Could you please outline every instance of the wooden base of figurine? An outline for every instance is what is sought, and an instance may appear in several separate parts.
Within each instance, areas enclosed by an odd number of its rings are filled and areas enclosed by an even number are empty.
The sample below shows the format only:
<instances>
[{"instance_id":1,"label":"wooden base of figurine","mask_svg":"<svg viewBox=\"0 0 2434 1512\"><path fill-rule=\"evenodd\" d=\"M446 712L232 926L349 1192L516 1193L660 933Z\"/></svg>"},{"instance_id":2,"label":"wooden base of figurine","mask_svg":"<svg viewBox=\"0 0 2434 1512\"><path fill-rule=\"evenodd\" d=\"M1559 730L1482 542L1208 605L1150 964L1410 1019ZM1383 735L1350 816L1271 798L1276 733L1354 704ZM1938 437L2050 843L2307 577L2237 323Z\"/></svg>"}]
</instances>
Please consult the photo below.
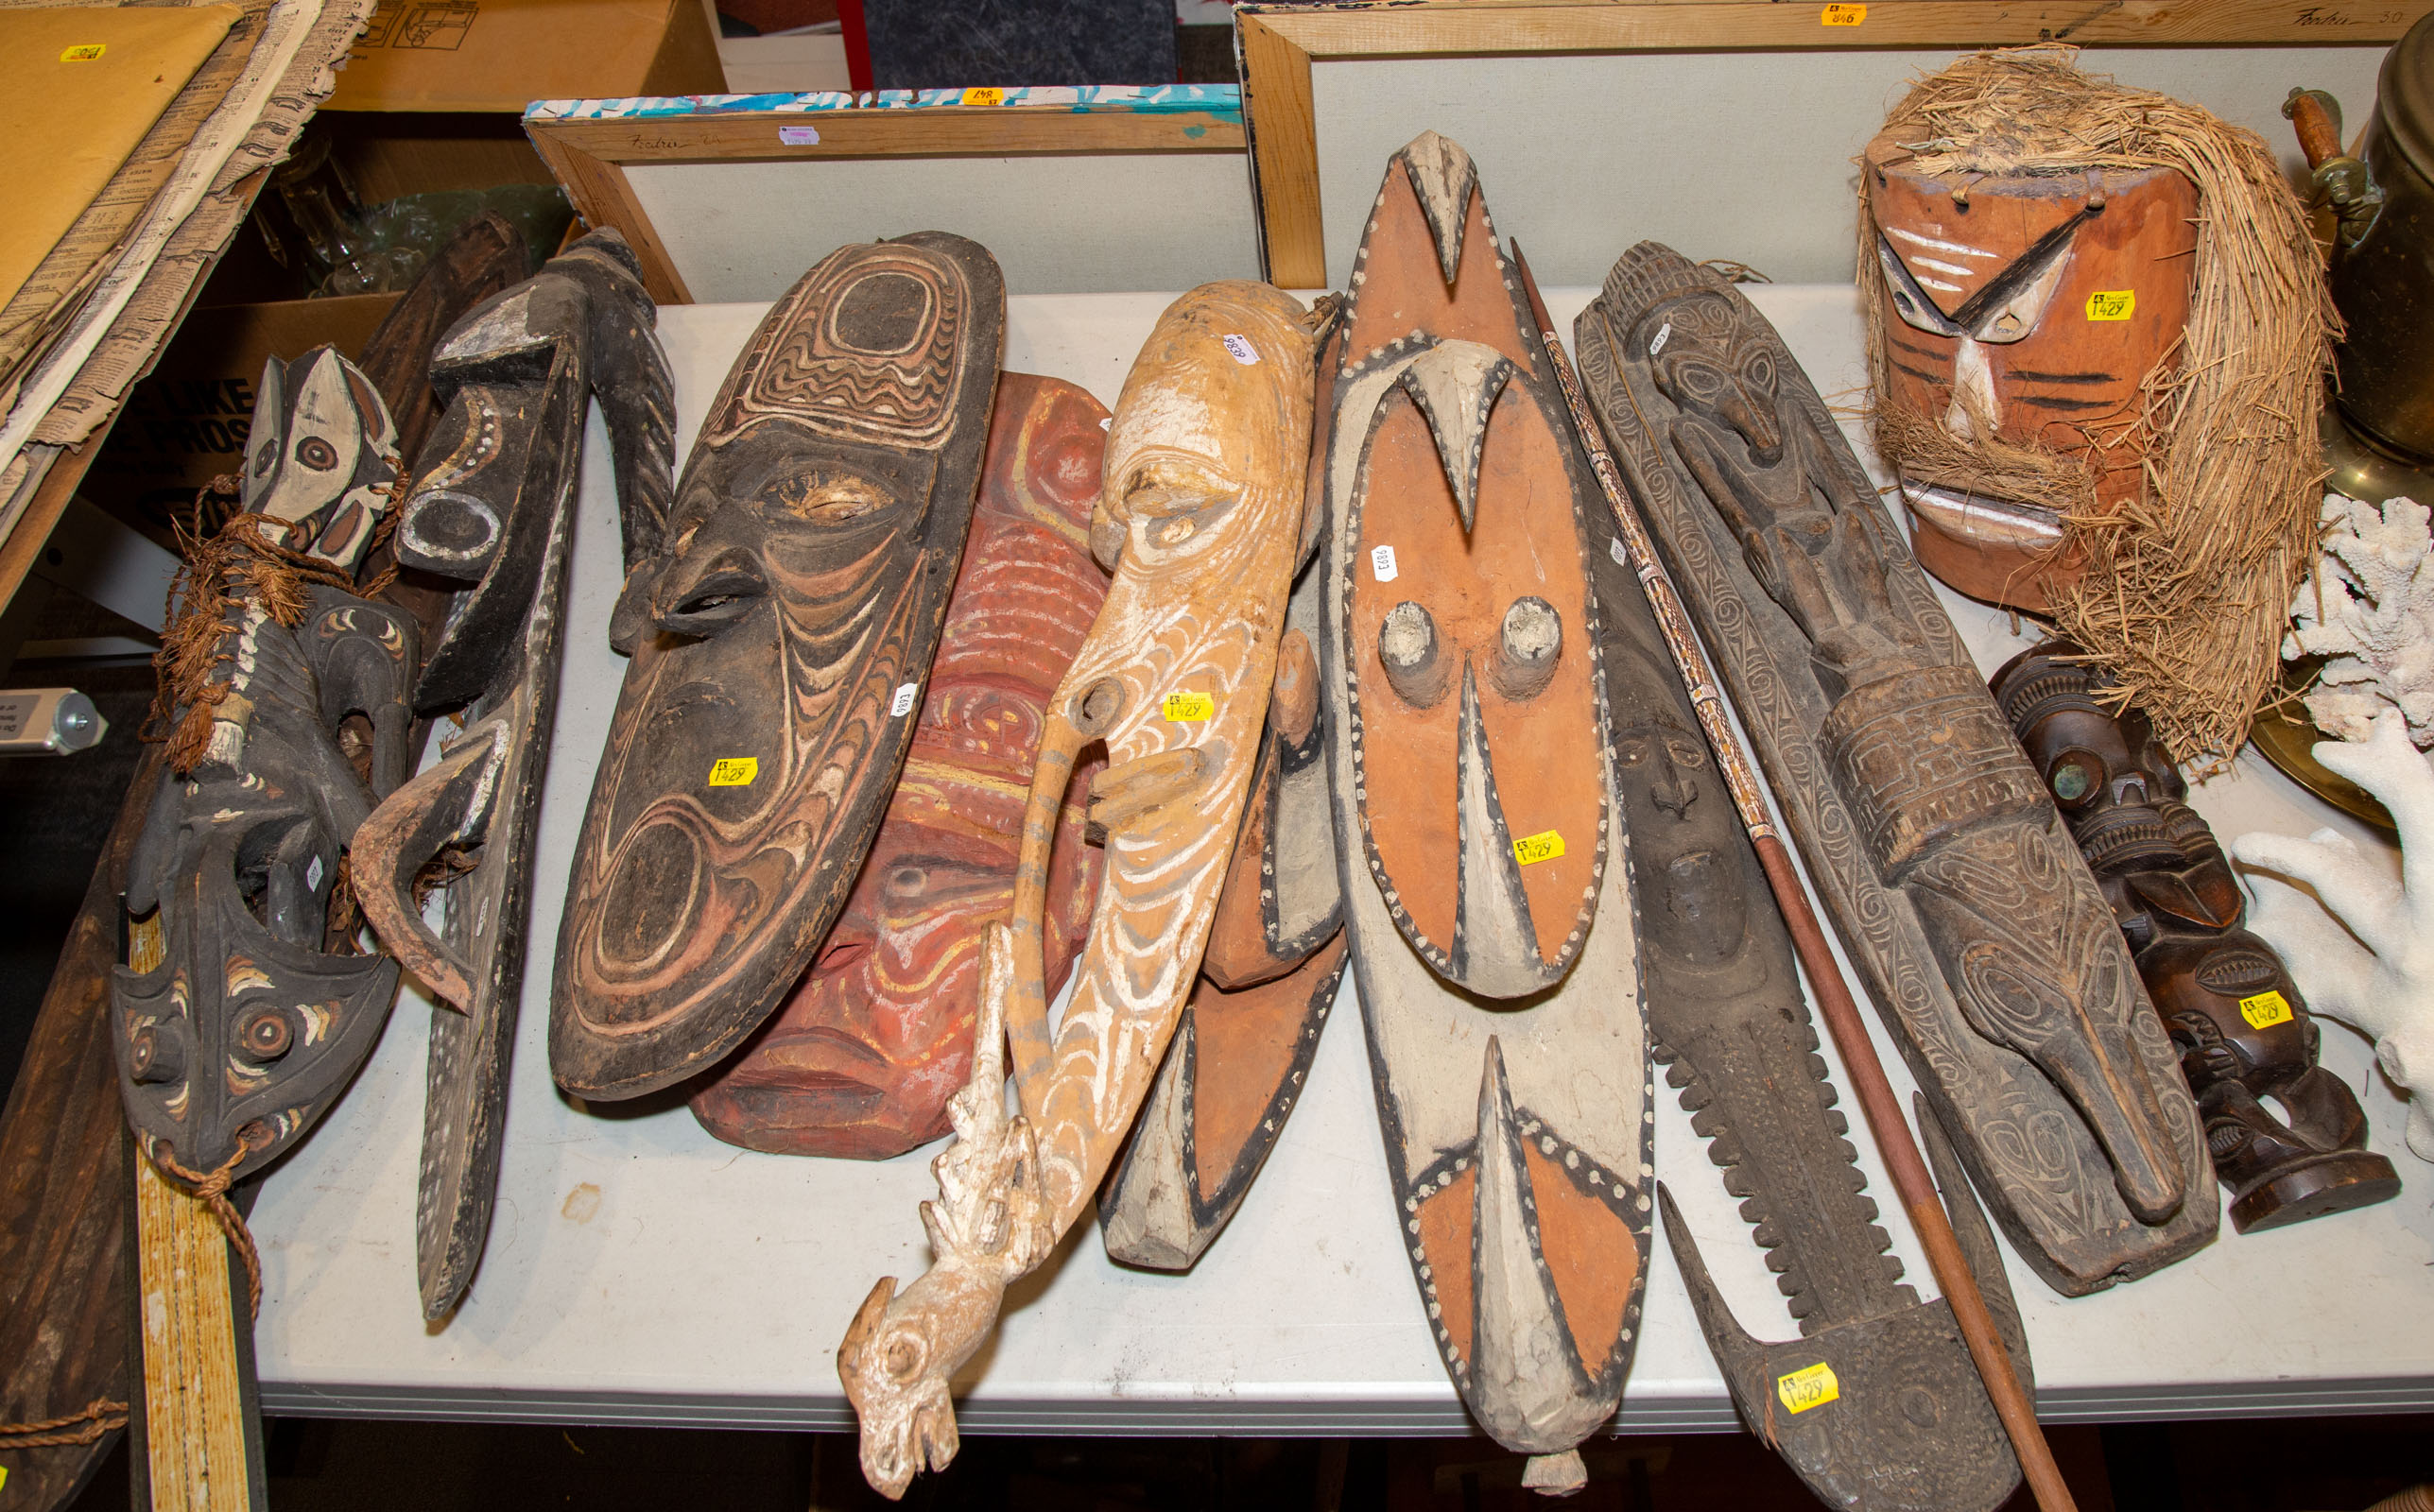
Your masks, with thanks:
<instances>
[{"instance_id":1,"label":"wooden base of figurine","mask_svg":"<svg viewBox=\"0 0 2434 1512\"><path fill-rule=\"evenodd\" d=\"M2235 1231L2247 1234L2384 1202L2399 1194L2401 1181L2390 1159L2371 1151L2331 1152L2317 1160L2278 1170L2272 1177L2231 1196L2225 1209Z\"/></svg>"}]
</instances>

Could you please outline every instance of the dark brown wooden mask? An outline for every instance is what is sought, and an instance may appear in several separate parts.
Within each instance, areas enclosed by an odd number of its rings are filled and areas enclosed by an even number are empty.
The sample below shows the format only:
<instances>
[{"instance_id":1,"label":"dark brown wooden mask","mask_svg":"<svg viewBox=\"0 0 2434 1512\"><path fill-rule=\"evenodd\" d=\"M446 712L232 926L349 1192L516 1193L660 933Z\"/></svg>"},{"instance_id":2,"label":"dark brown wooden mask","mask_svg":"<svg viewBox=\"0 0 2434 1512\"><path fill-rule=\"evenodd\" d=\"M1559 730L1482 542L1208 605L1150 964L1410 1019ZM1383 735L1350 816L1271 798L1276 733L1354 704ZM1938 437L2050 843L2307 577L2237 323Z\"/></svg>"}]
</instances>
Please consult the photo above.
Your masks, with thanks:
<instances>
[{"instance_id":1,"label":"dark brown wooden mask","mask_svg":"<svg viewBox=\"0 0 2434 1512\"><path fill-rule=\"evenodd\" d=\"M1464 152L1430 131L1391 160L1359 252L1335 394L1326 502L1355 539L1354 565L1336 642L1348 661L1355 803L1369 866L1402 933L1434 971L1469 990L1497 999L1526 996L1559 982L1576 959L1596 912L1607 844L1603 693L1579 516L1589 485Z\"/></svg>"},{"instance_id":2,"label":"dark brown wooden mask","mask_svg":"<svg viewBox=\"0 0 2434 1512\"><path fill-rule=\"evenodd\" d=\"M2188 320L2199 202L2194 185L2177 170L1929 175L1910 167L1909 132L1887 131L1871 143L1864 157L1870 247L1861 276L1881 301L1880 402L1965 438L1991 434L2001 441L2088 459L2098 507L2114 509L2139 493L2146 453L2137 440L2142 382L2172 351ZM2050 558L2063 542L2063 517L2051 508L2001 497L1999 488L1905 476L1903 492L1914 523L1912 544L1920 563L1965 593L2040 611L2079 574L2079 562Z\"/></svg>"},{"instance_id":3,"label":"dark brown wooden mask","mask_svg":"<svg viewBox=\"0 0 2434 1512\"><path fill-rule=\"evenodd\" d=\"M816 266L769 311L715 401L684 472L660 552L634 567L612 631L633 631L633 652L578 848L559 949L550 1037L553 1073L567 1091L594 1098L631 1097L672 1083L723 1057L776 1005L833 921L871 845L907 747L972 516L1003 334L1003 281L987 250L958 237L925 232L897 242L844 247Z\"/></svg>"},{"instance_id":4,"label":"dark brown wooden mask","mask_svg":"<svg viewBox=\"0 0 2434 1512\"><path fill-rule=\"evenodd\" d=\"M328 587L313 586L301 624L291 629L270 618L258 600L236 603L226 614L227 694L216 706L209 752L186 773L165 772L129 864L126 908L144 946L113 971L112 996L123 1100L139 1142L153 1158L208 1176L245 1150L234 1175L248 1177L301 1138L344 1090L377 1040L392 1002L399 968L387 957L333 951L332 904L343 851L375 802L403 778L408 720L406 698L417 644L409 616ZM371 770L369 787L338 743L338 726L358 713L370 721Z\"/></svg>"}]
</instances>

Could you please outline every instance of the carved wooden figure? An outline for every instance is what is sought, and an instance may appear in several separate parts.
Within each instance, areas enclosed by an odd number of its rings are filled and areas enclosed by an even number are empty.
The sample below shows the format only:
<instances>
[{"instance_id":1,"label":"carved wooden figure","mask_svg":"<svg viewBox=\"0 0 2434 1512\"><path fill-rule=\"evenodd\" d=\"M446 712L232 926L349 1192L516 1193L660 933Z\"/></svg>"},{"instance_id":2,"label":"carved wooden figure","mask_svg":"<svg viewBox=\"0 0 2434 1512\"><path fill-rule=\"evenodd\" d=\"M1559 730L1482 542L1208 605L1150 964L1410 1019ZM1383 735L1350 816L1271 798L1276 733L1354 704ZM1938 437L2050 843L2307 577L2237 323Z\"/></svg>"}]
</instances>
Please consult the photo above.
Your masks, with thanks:
<instances>
[{"instance_id":1,"label":"carved wooden figure","mask_svg":"<svg viewBox=\"0 0 2434 1512\"><path fill-rule=\"evenodd\" d=\"M159 931L161 956L146 968L114 967L112 992L123 1099L139 1144L164 1173L192 1183L226 1169L241 1180L286 1149L328 1109L370 1053L393 1002L397 964L355 950L352 920L336 909L344 853L368 814L406 775L408 688L418 646L411 616L342 589L392 493L397 460L385 450L394 432L377 392L332 350L270 369L248 448L247 511L197 551L181 579L163 686L172 726L167 764L128 867L126 906L131 920Z\"/></svg>"},{"instance_id":2,"label":"carved wooden figure","mask_svg":"<svg viewBox=\"0 0 2434 1512\"><path fill-rule=\"evenodd\" d=\"M1873 139L1862 157L1868 220L1863 285L1879 300L1880 405L1942 427L1952 435L2089 458L2094 470L2093 507L2112 511L2141 494L2149 450L2134 439L2143 416L2142 382L2174 351L2189 317L2199 207L2197 188L2179 169L1923 173L1913 163L1919 131L1894 128ZM1940 477L1906 475L1901 482L1919 563L1964 593L2041 612L2079 576L2082 564L2063 555L2063 515L2049 501L2014 498Z\"/></svg>"},{"instance_id":3,"label":"carved wooden figure","mask_svg":"<svg viewBox=\"0 0 2434 1512\"><path fill-rule=\"evenodd\" d=\"M862 1467L872 1486L898 1497L924 1462L942 1469L958 1447L948 1380L993 1329L1006 1285L1040 1262L1096 1191L1154 1075L1200 962L1258 753L1299 534L1310 428L1313 339L1298 301L1264 284L1218 282L1185 294L1161 317L1119 395L1092 534L1095 555L1116 575L1092 631L1053 698L1029 796L1011 920L989 928L974 1079L952 1109L959 1139L935 1161L942 1197L922 1209L938 1260L899 1297L892 1277L877 1282L838 1349L838 1371L860 1419ZM1097 904L1064 1013L1051 1032L1042 960L1042 912L1056 816L1079 751L1103 740L1110 765L1093 785L1090 825L1108 850ZM1024 1116L1003 1117L996 1040L1001 1022L1010 1041Z\"/></svg>"},{"instance_id":4,"label":"carved wooden figure","mask_svg":"<svg viewBox=\"0 0 2434 1512\"><path fill-rule=\"evenodd\" d=\"M1008 373L999 378L981 495L909 755L858 881L805 976L761 1032L690 1099L695 1117L722 1141L778 1153L881 1159L947 1133L949 1098L970 1079L984 929L1012 905L1024 803L1052 694L1086 638L1109 583L1088 550L1089 519L1100 487L1107 411L1083 389L1060 380ZM1050 996L1060 988L1080 946L1100 876L1100 850L1083 843L1083 794L1104 763L1095 758L1080 766L1061 815L1047 890L1043 965Z\"/></svg>"},{"instance_id":5,"label":"carved wooden figure","mask_svg":"<svg viewBox=\"0 0 2434 1512\"><path fill-rule=\"evenodd\" d=\"M1767 322L1722 279L1651 243L1626 253L1576 329L1584 384L1700 631L1708 641L1826 907L1961 1158L2024 1256L2055 1288L2073 1295L2142 1274L2199 1248L2212 1237L2218 1211L2196 1115L2099 892L1829 414Z\"/></svg>"},{"instance_id":6,"label":"carved wooden figure","mask_svg":"<svg viewBox=\"0 0 2434 1512\"><path fill-rule=\"evenodd\" d=\"M768 312L711 406L659 541L629 539L634 562L612 622L612 642L633 654L577 848L553 983L551 1062L559 1085L578 1096L616 1100L652 1091L716 1063L778 1005L841 909L876 832L906 750L972 517L1003 335L1003 280L984 248L946 233L922 232L892 242L844 247L815 266Z\"/></svg>"},{"instance_id":7,"label":"carved wooden figure","mask_svg":"<svg viewBox=\"0 0 2434 1512\"><path fill-rule=\"evenodd\" d=\"M1992 1512L2018 1486L2020 1469L1945 1300L1920 1301L1903 1275L1856 1159L1798 976L1793 944L1607 510L1588 517L1617 795L1631 842L1651 1048L1754 1232L1801 1332L1794 1341L1768 1344L1741 1329L1662 1186L1666 1232L1706 1338L1742 1415L1828 1504L1869 1512ZM1955 1228L2025 1380L2028 1357L1990 1228L1929 1125L1929 1143ZM1817 1385L1827 1375L1837 1383L1831 1399Z\"/></svg>"},{"instance_id":8,"label":"carved wooden figure","mask_svg":"<svg viewBox=\"0 0 2434 1512\"><path fill-rule=\"evenodd\" d=\"M423 454L392 545L402 564L464 583L423 665L415 698L420 713L461 709L464 720L435 764L390 795L357 833L353 868L365 915L393 956L423 979L445 1007L432 1021L417 1219L418 1279L425 1318L445 1316L469 1284L488 1230L500 1156L507 1073L523 988L532 850L554 713L585 418L596 395L617 445L619 499L626 511L664 514L671 485L672 378L653 333L654 309L624 241L612 230L588 235L533 277L471 311L434 350L430 371L446 408ZM423 872L440 861L440 930L425 924Z\"/></svg>"},{"instance_id":9,"label":"carved wooden figure","mask_svg":"<svg viewBox=\"0 0 2434 1512\"><path fill-rule=\"evenodd\" d=\"M1156 1269L1187 1270L1230 1221L1290 1116L1338 989L1346 961L1315 644L1324 590L1316 563L1305 566L1290 596L1256 772L1196 986L1132 1137L1098 1207L1106 1252L1119 1262Z\"/></svg>"},{"instance_id":10,"label":"carved wooden figure","mask_svg":"<svg viewBox=\"0 0 2434 1512\"><path fill-rule=\"evenodd\" d=\"M1597 495L1466 154L1432 131L1391 159L1358 255L1325 448L1328 531L1322 672L1347 923L1398 1211L1440 1351L1474 1417L1506 1446L1534 1455L1530 1484L1560 1489L1581 1474L1574 1448L1614 1410L1637 1332L1650 1223L1648 1053L1628 868L1613 825L1598 624L1584 560L1583 515Z\"/></svg>"},{"instance_id":11,"label":"carved wooden figure","mask_svg":"<svg viewBox=\"0 0 2434 1512\"><path fill-rule=\"evenodd\" d=\"M2067 642L2049 641L2012 659L1991 679L1994 696L2040 772L2110 902L2198 1101L2215 1170L2230 1192L2229 1215L2236 1231L2267 1228L2386 1200L2400 1190L2391 1160L2365 1148L2366 1116L2347 1084L2316 1064L2320 1032L2280 956L2246 926L2245 896L2211 830L2186 803L2186 786L2140 710L2114 713L2099 699L2106 684Z\"/></svg>"}]
</instances>

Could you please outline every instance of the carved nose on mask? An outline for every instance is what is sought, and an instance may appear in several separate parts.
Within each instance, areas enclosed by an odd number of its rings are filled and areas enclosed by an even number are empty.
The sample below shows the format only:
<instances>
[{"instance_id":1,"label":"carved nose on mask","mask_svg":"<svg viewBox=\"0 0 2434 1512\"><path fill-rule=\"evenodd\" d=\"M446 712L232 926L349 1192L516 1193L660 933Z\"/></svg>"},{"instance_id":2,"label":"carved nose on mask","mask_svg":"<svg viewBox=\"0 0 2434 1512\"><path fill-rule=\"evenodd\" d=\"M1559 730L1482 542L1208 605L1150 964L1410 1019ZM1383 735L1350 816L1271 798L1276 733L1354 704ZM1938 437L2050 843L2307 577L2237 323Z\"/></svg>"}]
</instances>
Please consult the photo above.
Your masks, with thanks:
<instances>
[{"instance_id":1,"label":"carved nose on mask","mask_svg":"<svg viewBox=\"0 0 2434 1512\"><path fill-rule=\"evenodd\" d=\"M1515 601L1507 610L1502 623L1499 646L1492 673L1493 680L1507 697L1517 700L1533 697L1550 683L1561 655L1562 631L1560 614L1545 599L1528 595Z\"/></svg>"},{"instance_id":2,"label":"carved nose on mask","mask_svg":"<svg viewBox=\"0 0 2434 1512\"><path fill-rule=\"evenodd\" d=\"M1747 439L1754 460L1769 467L1781 458L1782 451L1782 432L1770 403L1762 403L1745 387L1735 384L1729 402L1731 412L1727 417Z\"/></svg>"},{"instance_id":3,"label":"carved nose on mask","mask_svg":"<svg viewBox=\"0 0 2434 1512\"><path fill-rule=\"evenodd\" d=\"M1404 601L1387 610L1378 636L1378 656L1389 683L1407 703L1416 708L1429 708L1442 698L1450 686L1451 658L1446 652L1428 610L1414 601Z\"/></svg>"}]
</instances>

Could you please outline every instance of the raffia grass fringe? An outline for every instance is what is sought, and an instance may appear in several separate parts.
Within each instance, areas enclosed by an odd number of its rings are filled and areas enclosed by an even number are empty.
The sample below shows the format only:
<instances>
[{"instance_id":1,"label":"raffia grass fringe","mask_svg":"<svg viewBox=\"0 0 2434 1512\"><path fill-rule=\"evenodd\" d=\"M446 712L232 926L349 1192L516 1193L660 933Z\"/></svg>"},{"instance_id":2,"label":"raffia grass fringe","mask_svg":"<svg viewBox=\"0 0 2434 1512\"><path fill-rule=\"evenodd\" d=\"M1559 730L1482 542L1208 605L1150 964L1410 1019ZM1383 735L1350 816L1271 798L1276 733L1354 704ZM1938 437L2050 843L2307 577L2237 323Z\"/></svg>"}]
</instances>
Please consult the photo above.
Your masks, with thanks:
<instances>
[{"instance_id":1,"label":"raffia grass fringe","mask_svg":"<svg viewBox=\"0 0 2434 1512\"><path fill-rule=\"evenodd\" d=\"M2097 456L2132 445L2144 455L2142 490L2116 514L2095 511L2096 466L2076 455L1952 436L1936 420L1876 404L1873 419L1880 457L1907 474L2054 507L2064 519L2063 553L2083 556L2085 575L2053 610L2058 628L2111 673L2113 701L2145 709L2173 754L2208 771L2227 762L2273 688L2287 608L2314 558L2322 465L2316 430L2324 371L2338 326L2302 207L2262 139L2190 105L2079 71L2074 47L2046 46L1977 54L1919 82L1889 116L1887 128L1914 133L1911 164L1925 173L2062 174L2176 168L2195 183L2200 204L2190 317L2184 338L2143 382L2136 410L2087 430ZM1863 299L1877 396L1886 393L1880 300ZM1859 225L1863 288L1879 286L1863 181Z\"/></svg>"},{"instance_id":2,"label":"raffia grass fringe","mask_svg":"<svg viewBox=\"0 0 2434 1512\"><path fill-rule=\"evenodd\" d=\"M258 599L269 620L291 629L303 619L309 585L331 586L371 600L395 580L394 564L358 587L350 575L285 543L290 524L262 513L234 512L206 537L206 526L220 513L215 503L235 492L236 479L224 475L198 491L192 524L178 524L178 549L184 562L168 590L163 649L154 657L159 687L143 732L146 741L167 741L167 762L180 776L190 772L207 752L216 709L230 694L230 679L219 670L233 663L243 607ZM363 556L372 555L395 526L402 482L390 484L391 507L383 509Z\"/></svg>"},{"instance_id":3,"label":"raffia grass fringe","mask_svg":"<svg viewBox=\"0 0 2434 1512\"><path fill-rule=\"evenodd\" d=\"M23 1450L92 1444L128 1424L129 1403L98 1397L80 1412L63 1417L23 1422L0 1423L0 1450Z\"/></svg>"}]
</instances>

